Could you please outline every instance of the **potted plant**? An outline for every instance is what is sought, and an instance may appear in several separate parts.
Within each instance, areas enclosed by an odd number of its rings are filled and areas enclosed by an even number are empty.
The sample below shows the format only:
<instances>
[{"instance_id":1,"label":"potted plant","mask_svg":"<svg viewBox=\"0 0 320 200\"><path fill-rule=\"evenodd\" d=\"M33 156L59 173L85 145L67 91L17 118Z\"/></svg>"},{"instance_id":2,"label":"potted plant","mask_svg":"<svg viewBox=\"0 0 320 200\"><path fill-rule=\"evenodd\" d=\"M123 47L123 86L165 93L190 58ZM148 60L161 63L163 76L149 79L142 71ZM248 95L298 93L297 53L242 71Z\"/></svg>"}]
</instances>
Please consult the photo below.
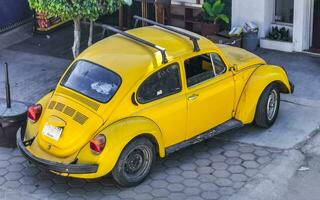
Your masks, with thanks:
<instances>
[{"instance_id":1,"label":"potted plant","mask_svg":"<svg viewBox=\"0 0 320 200\"><path fill-rule=\"evenodd\" d=\"M220 30L220 24L217 22L222 21L228 24L229 24L229 17L226 15L224 13L225 4L220 0L206 0L203 4L202 8L203 12L203 16L202 29L202 35L207 36L207 35L211 35L219 32Z\"/></svg>"},{"instance_id":2,"label":"potted plant","mask_svg":"<svg viewBox=\"0 0 320 200\"><path fill-rule=\"evenodd\" d=\"M292 39L289 34L289 29L284 28L286 27L279 28L278 26L273 26L271 32L270 31L268 35L267 38L268 39L274 40L281 41L291 42L292 40Z\"/></svg>"}]
</instances>

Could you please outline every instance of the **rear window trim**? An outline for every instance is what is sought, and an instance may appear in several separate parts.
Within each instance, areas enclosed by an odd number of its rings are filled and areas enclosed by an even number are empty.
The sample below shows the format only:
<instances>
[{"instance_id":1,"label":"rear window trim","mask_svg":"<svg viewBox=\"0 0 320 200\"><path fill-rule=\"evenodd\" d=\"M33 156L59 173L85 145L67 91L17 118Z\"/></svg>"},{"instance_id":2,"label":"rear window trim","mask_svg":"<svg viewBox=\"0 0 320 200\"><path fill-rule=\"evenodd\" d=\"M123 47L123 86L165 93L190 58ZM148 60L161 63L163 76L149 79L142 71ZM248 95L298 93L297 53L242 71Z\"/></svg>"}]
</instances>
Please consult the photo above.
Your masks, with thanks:
<instances>
[{"instance_id":1,"label":"rear window trim","mask_svg":"<svg viewBox=\"0 0 320 200\"><path fill-rule=\"evenodd\" d=\"M74 92L90 99L91 100L95 101L102 104L106 104L112 100L115 95L116 95L122 84L122 78L119 74L112 70L99 64L93 62L85 59L79 59L75 61L62 78L60 82L60 86L68 89ZM102 101L100 101L94 98L80 92L64 85L63 84L64 79L68 76L70 76L70 74L72 71L76 63L80 62L78 61L84 61L92 64L109 71L113 73L118 77L120 81L119 85L117 89L114 93L114 94L109 100L104 102Z\"/></svg>"}]
</instances>

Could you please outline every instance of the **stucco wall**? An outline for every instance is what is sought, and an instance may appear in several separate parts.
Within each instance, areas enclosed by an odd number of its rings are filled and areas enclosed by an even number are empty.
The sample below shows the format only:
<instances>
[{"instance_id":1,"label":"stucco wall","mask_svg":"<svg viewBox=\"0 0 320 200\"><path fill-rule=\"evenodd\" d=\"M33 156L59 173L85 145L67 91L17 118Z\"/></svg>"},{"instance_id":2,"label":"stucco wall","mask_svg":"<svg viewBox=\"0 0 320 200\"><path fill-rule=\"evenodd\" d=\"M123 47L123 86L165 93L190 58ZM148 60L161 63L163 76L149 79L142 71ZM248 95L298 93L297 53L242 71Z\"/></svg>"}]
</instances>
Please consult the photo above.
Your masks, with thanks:
<instances>
[{"instance_id":1,"label":"stucco wall","mask_svg":"<svg viewBox=\"0 0 320 200\"><path fill-rule=\"evenodd\" d=\"M273 21L275 10L275 0L232 0L232 26L241 26L247 21L251 21L257 24L260 30L259 34L262 38L266 36L270 29L270 25ZM310 46L310 34L312 31L311 21L312 5L314 0L294 0L294 11L293 34L293 42L295 51L302 51L308 49Z\"/></svg>"},{"instance_id":2,"label":"stucco wall","mask_svg":"<svg viewBox=\"0 0 320 200\"><path fill-rule=\"evenodd\" d=\"M271 8L274 1L272 0L233 0L232 3L232 26L242 26L245 22L250 21L254 22L255 23L259 26L260 31L259 32L260 37L265 37L269 30L269 26L273 18L273 14L275 12Z\"/></svg>"}]
</instances>

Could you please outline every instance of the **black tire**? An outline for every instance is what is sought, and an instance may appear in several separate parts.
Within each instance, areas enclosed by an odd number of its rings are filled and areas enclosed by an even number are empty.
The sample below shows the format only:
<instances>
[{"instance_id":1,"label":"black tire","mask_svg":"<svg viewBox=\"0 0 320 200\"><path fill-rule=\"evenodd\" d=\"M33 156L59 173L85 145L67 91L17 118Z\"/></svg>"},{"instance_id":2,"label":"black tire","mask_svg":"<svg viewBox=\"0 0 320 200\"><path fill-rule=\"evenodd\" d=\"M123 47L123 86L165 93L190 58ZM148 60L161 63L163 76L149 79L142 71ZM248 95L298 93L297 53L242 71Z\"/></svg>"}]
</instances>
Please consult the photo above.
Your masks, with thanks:
<instances>
[{"instance_id":1,"label":"black tire","mask_svg":"<svg viewBox=\"0 0 320 200\"><path fill-rule=\"evenodd\" d=\"M134 186L139 184L146 178L149 173L151 168L155 161L156 156L156 152L154 144L146 138L142 137L134 140L127 145L122 152L115 167L112 172L113 177L116 182L120 185L124 187L129 187Z\"/></svg>"},{"instance_id":2,"label":"black tire","mask_svg":"<svg viewBox=\"0 0 320 200\"><path fill-rule=\"evenodd\" d=\"M256 126L264 128L268 128L272 126L274 123L278 115L280 103L280 92L278 87L276 83L272 83L267 87L265 89L261 95L259 99L258 104L256 110L255 117L254 121ZM273 108L276 110L272 110L272 99L276 100L273 104Z\"/></svg>"}]
</instances>

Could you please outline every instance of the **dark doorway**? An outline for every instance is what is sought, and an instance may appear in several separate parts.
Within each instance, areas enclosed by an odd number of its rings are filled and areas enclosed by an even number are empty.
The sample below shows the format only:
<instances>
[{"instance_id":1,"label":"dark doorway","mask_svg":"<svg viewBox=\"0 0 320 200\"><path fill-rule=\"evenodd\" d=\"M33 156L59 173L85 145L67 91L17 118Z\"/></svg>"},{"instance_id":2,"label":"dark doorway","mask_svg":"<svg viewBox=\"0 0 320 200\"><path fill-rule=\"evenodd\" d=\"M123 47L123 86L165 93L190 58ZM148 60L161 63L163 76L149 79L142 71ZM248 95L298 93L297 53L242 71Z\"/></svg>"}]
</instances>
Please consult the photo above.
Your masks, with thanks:
<instances>
[{"instance_id":1,"label":"dark doorway","mask_svg":"<svg viewBox=\"0 0 320 200\"><path fill-rule=\"evenodd\" d=\"M320 0L315 0L314 5L314 11L313 28L313 44L312 42L313 49L318 49L320 53Z\"/></svg>"}]
</instances>

